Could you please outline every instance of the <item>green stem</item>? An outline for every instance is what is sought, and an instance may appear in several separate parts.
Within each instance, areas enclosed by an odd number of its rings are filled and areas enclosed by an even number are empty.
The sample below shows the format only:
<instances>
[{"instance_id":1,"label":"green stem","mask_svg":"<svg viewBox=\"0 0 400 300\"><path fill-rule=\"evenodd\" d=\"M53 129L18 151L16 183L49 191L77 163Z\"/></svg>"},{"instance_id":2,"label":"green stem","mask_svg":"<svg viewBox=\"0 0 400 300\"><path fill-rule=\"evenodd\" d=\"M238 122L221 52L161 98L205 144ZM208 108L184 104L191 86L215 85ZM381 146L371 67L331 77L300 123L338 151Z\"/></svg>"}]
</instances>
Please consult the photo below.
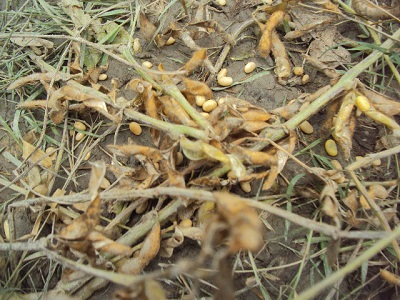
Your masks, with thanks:
<instances>
[{"instance_id":1,"label":"green stem","mask_svg":"<svg viewBox=\"0 0 400 300\"><path fill-rule=\"evenodd\" d=\"M260 134L262 137L266 137L274 141L278 140L285 137L287 131L292 131L300 124L316 113L330 101L336 97L342 92L351 88L355 79L366 69L383 55L382 51L374 50L371 54L342 76L340 80L325 93L318 98L305 108L283 124L281 128L267 128ZM397 39L400 38L400 28L392 35L392 39L388 39L380 46L385 49L389 49L394 46L395 42L393 39ZM262 149L269 143L265 142L266 143L261 143L254 148L256 149Z\"/></svg>"},{"instance_id":2,"label":"green stem","mask_svg":"<svg viewBox=\"0 0 400 300\"><path fill-rule=\"evenodd\" d=\"M172 138L176 139L182 134L190 136L197 139L206 140L208 137L205 131L190 127L182 125L169 123L164 121L153 118L134 110L135 109L128 108L123 111L126 117L142 122L156 128L164 131L170 134Z\"/></svg>"},{"instance_id":3,"label":"green stem","mask_svg":"<svg viewBox=\"0 0 400 300\"><path fill-rule=\"evenodd\" d=\"M358 257L354 260L341 269L333 273L328 277L318 283L309 289L299 295L296 299L301 300L312 299L325 289L332 285L359 267L365 262L369 260L386 247L393 241L400 236L400 226L394 230L386 237L382 239L368 249Z\"/></svg>"}]
</instances>

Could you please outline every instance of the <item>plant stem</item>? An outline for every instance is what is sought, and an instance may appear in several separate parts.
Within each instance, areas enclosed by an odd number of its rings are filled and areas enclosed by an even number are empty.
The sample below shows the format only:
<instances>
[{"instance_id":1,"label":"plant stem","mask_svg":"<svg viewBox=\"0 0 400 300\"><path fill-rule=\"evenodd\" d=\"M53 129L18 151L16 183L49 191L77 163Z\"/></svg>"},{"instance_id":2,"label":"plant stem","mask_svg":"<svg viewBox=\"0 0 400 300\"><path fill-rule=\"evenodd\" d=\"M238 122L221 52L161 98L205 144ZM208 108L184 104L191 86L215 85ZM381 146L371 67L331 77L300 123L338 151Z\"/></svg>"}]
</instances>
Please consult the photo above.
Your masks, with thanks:
<instances>
[{"instance_id":1,"label":"plant stem","mask_svg":"<svg viewBox=\"0 0 400 300\"><path fill-rule=\"evenodd\" d=\"M365 262L369 260L386 247L393 241L400 236L400 227L395 228L389 235L383 238L375 244L373 245L358 257L354 260L341 269L333 273L328 277L318 283L309 289L299 295L296 299L301 300L312 299L325 289L341 279L348 274L352 272L359 267Z\"/></svg>"},{"instance_id":2,"label":"plant stem","mask_svg":"<svg viewBox=\"0 0 400 300\"><path fill-rule=\"evenodd\" d=\"M274 141L278 140L285 137L287 131L292 131L300 124L316 113L330 101L338 96L342 92L352 88L354 80L366 69L383 55L382 51L374 50L371 54L342 76L340 80L325 93L318 98L303 110L299 112L294 116L283 124L282 127L276 128L265 128L260 135L262 137L266 137ZM385 49L389 49L393 47L395 43L393 39L388 39L380 46ZM264 142L255 146L253 150L259 150L268 145L268 142ZM392 38L396 39L400 38L400 28L392 36Z\"/></svg>"}]
</instances>

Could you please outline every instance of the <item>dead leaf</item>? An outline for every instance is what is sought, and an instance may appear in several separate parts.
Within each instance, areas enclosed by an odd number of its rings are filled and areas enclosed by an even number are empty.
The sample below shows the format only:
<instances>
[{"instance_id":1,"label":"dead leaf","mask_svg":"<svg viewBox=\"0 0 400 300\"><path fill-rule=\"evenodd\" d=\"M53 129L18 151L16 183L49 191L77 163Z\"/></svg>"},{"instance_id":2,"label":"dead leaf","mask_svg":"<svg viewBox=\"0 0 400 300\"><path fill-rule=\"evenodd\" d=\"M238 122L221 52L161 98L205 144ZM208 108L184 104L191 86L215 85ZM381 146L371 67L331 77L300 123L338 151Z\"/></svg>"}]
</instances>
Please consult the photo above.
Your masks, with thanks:
<instances>
[{"instance_id":1,"label":"dead leaf","mask_svg":"<svg viewBox=\"0 0 400 300\"><path fill-rule=\"evenodd\" d=\"M206 49L200 49L195 52L190 60L184 65L182 69L187 70L185 71L189 74L193 72L196 69L201 66L206 58L207 53Z\"/></svg>"},{"instance_id":2,"label":"dead leaf","mask_svg":"<svg viewBox=\"0 0 400 300\"><path fill-rule=\"evenodd\" d=\"M142 11L139 16L140 30L141 33L146 40L148 42L153 41L151 40L156 37L155 36L157 30L156 26L149 21L146 16Z\"/></svg>"},{"instance_id":3,"label":"dead leaf","mask_svg":"<svg viewBox=\"0 0 400 300\"><path fill-rule=\"evenodd\" d=\"M48 169L52 168L52 160L44 151L40 149L35 149L37 148L33 145L22 139L23 147L22 159L28 159L31 163L36 164L38 164Z\"/></svg>"},{"instance_id":4,"label":"dead leaf","mask_svg":"<svg viewBox=\"0 0 400 300\"><path fill-rule=\"evenodd\" d=\"M222 220L227 223L228 235L228 246L231 253L235 253L241 250L259 251L263 244L262 231L262 224L259 218L257 211L253 208L249 206L239 197L233 194L226 192L214 192L213 195L216 200L217 207L217 211Z\"/></svg>"}]
</instances>

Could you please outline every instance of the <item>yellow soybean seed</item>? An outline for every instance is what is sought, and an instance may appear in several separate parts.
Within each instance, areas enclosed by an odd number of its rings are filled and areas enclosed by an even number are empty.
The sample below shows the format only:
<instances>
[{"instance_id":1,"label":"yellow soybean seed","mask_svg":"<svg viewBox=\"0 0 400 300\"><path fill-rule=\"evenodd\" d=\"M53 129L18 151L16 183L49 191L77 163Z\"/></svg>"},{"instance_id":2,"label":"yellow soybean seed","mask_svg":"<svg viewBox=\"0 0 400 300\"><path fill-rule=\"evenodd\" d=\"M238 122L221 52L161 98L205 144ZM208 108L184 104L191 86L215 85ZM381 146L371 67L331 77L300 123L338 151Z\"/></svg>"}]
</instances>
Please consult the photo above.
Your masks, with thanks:
<instances>
[{"instance_id":1,"label":"yellow soybean seed","mask_svg":"<svg viewBox=\"0 0 400 300\"><path fill-rule=\"evenodd\" d=\"M176 164L178 167L181 163L182 165L183 159L183 154L181 152L177 152L176 155Z\"/></svg>"},{"instance_id":2,"label":"yellow soybean seed","mask_svg":"<svg viewBox=\"0 0 400 300\"><path fill-rule=\"evenodd\" d=\"M307 121L302 122L299 126L299 127L304 133L308 134L312 134L314 131L313 126Z\"/></svg>"},{"instance_id":3,"label":"yellow soybean seed","mask_svg":"<svg viewBox=\"0 0 400 300\"><path fill-rule=\"evenodd\" d=\"M225 87L228 86L232 85L233 81L233 78L231 77L218 77L217 80L218 84Z\"/></svg>"},{"instance_id":4,"label":"yellow soybean seed","mask_svg":"<svg viewBox=\"0 0 400 300\"><path fill-rule=\"evenodd\" d=\"M217 3L221 6L225 6L227 2L226 0L216 0Z\"/></svg>"},{"instance_id":5,"label":"yellow soybean seed","mask_svg":"<svg viewBox=\"0 0 400 300\"><path fill-rule=\"evenodd\" d=\"M303 75L303 76L301 80L302 84L305 84L309 82L310 80L310 76L307 74Z\"/></svg>"},{"instance_id":6,"label":"yellow soybean seed","mask_svg":"<svg viewBox=\"0 0 400 300\"><path fill-rule=\"evenodd\" d=\"M192 220L191 220L187 218L188 219L184 219L179 223L179 227L186 228L192 227Z\"/></svg>"},{"instance_id":7,"label":"yellow soybean seed","mask_svg":"<svg viewBox=\"0 0 400 300\"><path fill-rule=\"evenodd\" d=\"M253 62L249 62L245 65L244 70L246 74L250 73L254 71L256 67L256 64Z\"/></svg>"},{"instance_id":8,"label":"yellow soybean seed","mask_svg":"<svg viewBox=\"0 0 400 300\"><path fill-rule=\"evenodd\" d=\"M343 169L343 168L339 161L337 160L331 160L331 163L336 170L342 171Z\"/></svg>"},{"instance_id":9,"label":"yellow soybean seed","mask_svg":"<svg viewBox=\"0 0 400 300\"><path fill-rule=\"evenodd\" d=\"M338 149L335 141L331 139L330 139L325 142L325 149L328 154L328 155L333 156L337 156L338 152Z\"/></svg>"},{"instance_id":10,"label":"yellow soybean seed","mask_svg":"<svg viewBox=\"0 0 400 300\"><path fill-rule=\"evenodd\" d=\"M83 123L79 121L76 121L74 124L74 128L78 130L82 130L82 131L86 130L86 125Z\"/></svg>"},{"instance_id":11,"label":"yellow soybean seed","mask_svg":"<svg viewBox=\"0 0 400 300\"><path fill-rule=\"evenodd\" d=\"M140 39L139 38L135 38L133 42L133 47L134 53L138 53L141 49Z\"/></svg>"},{"instance_id":12,"label":"yellow soybean seed","mask_svg":"<svg viewBox=\"0 0 400 300\"><path fill-rule=\"evenodd\" d=\"M107 79L108 77L108 75L106 74L100 74L98 78L99 81L103 81Z\"/></svg>"},{"instance_id":13,"label":"yellow soybean seed","mask_svg":"<svg viewBox=\"0 0 400 300\"><path fill-rule=\"evenodd\" d=\"M215 100L209 100L205 101L203 105L202 106L202 107L205 113L206 112L210 112L216 108L218 104L217 103Z\"/></svg>"},{"instance_id":14,"label":"yellow soybean seed","mask_svg":"<svg viewBox=\"0 0 400 300\"><path fill-rule=\"evenodd\" d=\"M355 102L356 106L361 110L359 111L365 112L371 109L371 105L369 100L368 99L368 98L363 95L360 95L356 97Z\"/></svg>"},{"instance_id":15,"label":"yellow soybean seed","mask_svg":"<svg viewBox=\"0 0 400 300\"><path fill-rule=\"evenodd\" d=\"M195 101L196 105L202 107L206 100L205 96L200 95L196 95L195 97Z\"/></svg>"},{"instance_id":16,"label":"yellow soybean seed","mask_svg":"<svg viewBox=\"0 0 400 300\"><path fill-rule=\"evenodd\" d=\"M304 74L304 70L303 67L299 66L295 67L294 67L293 71L294 75L298 76L302 76Z\"/></svg>"},{"instance_id":17,"label":"yellow soybean seed","mask_svg":"<svg viewBox=\"0 0 400 300\"><path fill-rule=\"evenodd\" d=\"M142 66L148 69L152 68L153 64L149 61L144 61L142 64Z\"/></svg>"},{"instance_id":18,"label":"yellow soybean seed","mask_svg":"<svg viewBox=\"0 0 400 300\"><path fill-rule=\"evenodd\" d=\"M228 76L227 75L227 70L228 69L224 68L220 70L217 75L217 78L224 77Z\"/></svg>"},{"instance_id":19,"label":"yellow soybean seed","mask_svg":"<svg viewBox=\"0 0 400 300\"><path fill-rule=\"evenodd\" d=\"M377 159L373 161L372 164L372 165L376 167L381 165L382 162L381 159Z\"/></svg>"},{"instance_id":20,"label":"yellow soybean seed","mask_svg":"<svg viewBox=\"0 0 400 300\"><path fill-rule=\"evenodd\" d=\"M81 141L85 136L83 133L79 132L78 132L75 137L76 142L77 141Z\"/></svg>"},{"instance_id":21,"label":"yellow soybean seed","mask_svg":"<svg viewBox=\"0 0 400 300\"><path fill-rule=\"evenodd\" d=\"M84 159L85 161L89 160L90 156L91 156L91 152L89 152L85 155Z\"/></svg>"},{"instance_id":22,"label":"yellow soybean seed","mask_svg":"<svg viewBox=\"0 0 400 300\"><path fill-rule=\"evenodd\" d=\"M132 133L136 135L140 135L142 133L142 129L140 125L136 122L130 122L129 124L129 128Z\"/></svg>"},{"instance_id":23,"label":"yellow soybean seed","mask_svg":"<svg viewBox=\"0 0 400 300\"><path fill-rule=\"evenodd\" d=\"M249 181L245 181L247 182L240 182L240 186L243 191L243 192L248 193L252 192L251 191L251 185Z\"/></svg>"},{"instance_id":24,"label":"yellow soybean seed","mask_svg":"<svg viewBox=\"0 0 400 300\"><path fill-rule=\"evenodd\" d=\"M169 45L170 45L174 44L176 41L176 39L172 37L169 37L167 41L166 42L167 47Z\"/></svg>"}]
</instances>

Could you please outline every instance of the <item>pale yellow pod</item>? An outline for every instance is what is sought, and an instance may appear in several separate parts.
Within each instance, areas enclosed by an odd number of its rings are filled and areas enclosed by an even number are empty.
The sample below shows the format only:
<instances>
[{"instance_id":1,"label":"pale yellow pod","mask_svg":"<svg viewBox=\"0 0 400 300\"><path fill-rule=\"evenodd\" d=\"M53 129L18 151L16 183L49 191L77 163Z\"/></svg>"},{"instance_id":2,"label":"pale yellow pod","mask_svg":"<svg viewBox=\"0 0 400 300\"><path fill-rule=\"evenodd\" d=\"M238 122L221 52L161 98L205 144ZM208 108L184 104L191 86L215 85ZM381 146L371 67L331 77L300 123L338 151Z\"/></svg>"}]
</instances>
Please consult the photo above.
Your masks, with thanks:
<instances>
[{"instance_id":1,"label":"pale yellow pod","mask_svg":"<svg viewBox=\"0 0 400 300\"><path fill-rule=\"evenodd\" d=\"M217 80L218 84L225 87L228 86L232 85L233 81L233 78L231 77L218 77Z\"/></svg>"},{"instance_id":2,"label":"pale yellow pod","mask_svg":"<svg viewBox=\"0 0 400 300\"><path fill-rule=\"evenodd\" d=\"M240 182L240 186L243 191L243 192L248 193L252 192L251 191L251 185L249 181L244 181L246 182Z\"/></svg>"},{"instance_id":3,"label":"pale yellow pod","mask_svg":"<svg viewBox=\"0 0 400 300\"><path fill-rule=\"evenodd\" d=\"M75 129L85 131L86 129L86 125L83 123L79 121L77 121L74 123L74 127Z\"/></svg>"},{"instance_id":4,"label":"pale yellow pod","mask_svg":"<svg viewBox=\"0 0 400 300\"><path fill-rule=\"evenodd\" d=\"M218 105L216 101L211 99L212 100L209 100L205 101L202 107L205 113L206 112L208 113L215 109Z\"/></svg>"},{"instance_id":5,"label":"pale yellow pod","mask_svg":"<svg viewBox=\"0 0 400 300\"><path fill-rule=\"evenodd\" d=\"M107 79L108 77L108 75L106 74L100 74L98 78L99 81L103 81Z\"/></svg>"},{"instance_id":6,"label":"pale yellow pod","mask_svg":"<svg viewBox=\"0 0 400 300\"><path fill-rule=\"evenodd\" d=\"M325 143L325 149L328 154L328 155L333 156L337 156L338 154L338 149L335 141L331 139L328 139Z\"/></svg>"},{"instance_id":7,"label":"pale yellow pod","mask_svg":"<svg viewBox=\"0 0 400 300\"><path fill-rule=\"evenodd\" d=\"M245 65L244 70L244 71L247 75L248 74L254 71L256 67L256 66L255 62L249 62Z\"/></svg>"},{"instance_id":8,"label":"pale yellow pod","mask_svg":"<svg viewBox=\"0 0 400 300\"><path fill-rule=\"evenodd\" d=\"M148 69L152 68L153 64L149 61L144 61L142 64L142 66Z\"/></svg>"},{"instance_id":9,"label":"pale yellow pod","mask_svg":"<svg viewBox=\"0 0 400 300\"><path fill-rule=\"evenodd\" d=\"M302 76L304 74L304 70L303 67L299 66L295 67L293 69L293 74L297 76Z\"/></svg>"},{"instance_id":10,"label":"pale yellow pod","mask_svg":"<svg viewBox=\"0 0 400 300\"><path fill-rule=\"evenodd\" d=\"M299 126L299 127L302 131L303 132L306 134L312 134L314 131L313 126L307 121L302 122Z\"/></svg>"},{"instance_id":11,"label":"pale yellow pod","mask_svg":"<svg viewBox=\"0 0 400 300\"><path fill-rule=\"evenodd\" d=\"M192 223L193 224L192 220L187 218L188 219L184 219L179 223L179 227L186 228L192 227Z\"/></svg>"},{"instance_id":12,"label":"pale yellow pod","mask_svg":"<svg viewBox=\"0 0 400 300\"><path fill-rule=\"evenodd\" d=\"M205 96L200 95L196 95L195 97L195 101L196 105L202 107L206 100Z\"/></svg>"},{"instance_id":13,"label":"pale yellow pod","mask_svg":"<svg viewBox=\"0 0 400 300\"><path fill-rule=\"evenodd\" d=\"M77 141L81 141L85 136L86 135L80 132L78 132L75 137L76 142Z\"/></svg>"},{"instance_id":14,"label":"pale yellow pod","mask_svg":"<svg viewBox=\"0 0 400 300\"><path fill-rule=\"evenodd\" d=\"M136 135L140 135L142 133L142 129L140 125L136 122L130 122L129 124L129 128L132 133Z\"/></svg>"},{"instance_id":15,"label":"pale yellow pod","mask_svg":"<svg viewBox=\"0 0 400 300\"><path fill-rule=\"evenodd\" d=\"M138 206L135 210L136 213L139 214L143 214L146 210L148 206L148 202L145 202L139 205Z\"/></svg>"},{"instance_id":16,"label":"pale yellow pod","mask_svg":"<svg viewBox=\"0 0 400 300\"><path fill-rule=\"evenodd\" d=\"M369 100L368 99L368 98L363 95L360 95L356 97L355 102L356 106L363 112L367 111L371 109L371 105Z\"/></svg>"},{"instance_id":17,"label":"pale yellow pod","mask_svg":"<svg viewBox=\"0 0 400 300\"><path fill-rule=\"evenodd\" d=\"M10 235L11 237L9 223L7 219L5 220L4 220L3 224L3 228L5 235L6 239L9 240L10 240Z\"/></svg>"}]
</instances>

